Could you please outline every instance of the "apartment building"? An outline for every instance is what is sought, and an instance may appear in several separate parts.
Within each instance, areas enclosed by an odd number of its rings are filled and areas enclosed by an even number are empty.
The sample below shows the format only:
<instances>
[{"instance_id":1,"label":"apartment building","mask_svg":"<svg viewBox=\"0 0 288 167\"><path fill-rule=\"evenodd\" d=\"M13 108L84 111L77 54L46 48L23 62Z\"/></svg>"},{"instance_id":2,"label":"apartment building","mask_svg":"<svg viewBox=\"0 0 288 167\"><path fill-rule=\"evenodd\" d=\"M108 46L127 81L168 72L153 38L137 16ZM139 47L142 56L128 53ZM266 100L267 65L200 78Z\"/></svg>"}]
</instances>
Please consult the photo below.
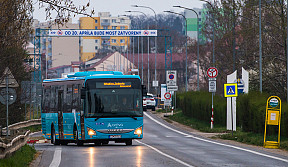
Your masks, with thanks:
<instances>
[{"instance_id":1,"label":"apartment building","mask_svg":"<svg viewBox=\"0 0 288 167\"><path fill-rule=\"evenodd\" d=\"M111 50L116 51L125 52L129 45L130 41L129 37L82 37L80 40L80 53L81 61L84 62L89 60L95 57L100 51L101 50ZM110 15L110 12L99 12L97 17L81 17L79 21L79 25L80 29L130 29L131 21L129 17L114 17Z\"/></svg>"},{"instance_id":2,"label":"apartment building","mask_svg":"<svg viewBox=\"0 0 288 167\"><path fill-rule=\"evenodd\" d=\"M197 17L196 13L190 10L184 10L184 15L187 19L187 36L193 39L197 40ZM205 37L201 30L202 30L202 24L204 23L206 16L206 12L204 12L208 9L202 8L192 8L197 12L199 19L198 17L199 25L199 36L200 42L204 42L205 41Z\"/></svg>"},{"instance_id":3,"label":"apartment building","mask_svg":"<svg viewBox=\"0 0 288 167\"><path fill-rule=\"evenodd\" d=\"M72 60L73 61L79 61L79 37L51 37L43 36L40 38L41 42L41 54L44 54L47 61L47 69L65 65L71 65ZM72 20L70 20L64 25L56 25L52 23L54 22L39 22L38 20L34 20L33 25L34 31L38 28L43 29L79 29L79 24L77 23L72 23Z\"/></svg>"}]
</instances>

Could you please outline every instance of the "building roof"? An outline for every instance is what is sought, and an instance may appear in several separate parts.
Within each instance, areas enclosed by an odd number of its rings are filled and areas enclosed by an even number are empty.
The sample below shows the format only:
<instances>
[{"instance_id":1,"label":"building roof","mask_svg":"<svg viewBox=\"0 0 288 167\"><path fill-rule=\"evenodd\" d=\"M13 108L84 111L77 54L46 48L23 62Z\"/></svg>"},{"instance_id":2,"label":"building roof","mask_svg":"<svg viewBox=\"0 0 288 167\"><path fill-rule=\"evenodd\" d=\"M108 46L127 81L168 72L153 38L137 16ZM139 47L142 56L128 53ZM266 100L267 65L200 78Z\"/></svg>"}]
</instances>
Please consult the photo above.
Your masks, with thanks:
<instances>
[{"instance_id":1,"label":"building roof","mask_svg":"<svg viewBox=\"0 0 288 167\"><path fill-rule=\"evenodd\" d=\"M117 52L113 52L115 53L110 53L106 56L101 59L93 64L87 68L84 69L86 70L90 70L95 69L93 68L99 65L109 58L111 56ZM96 58L92 58L91 60L95 59Z\"/></svg>"},{"instance_id":2,"label":"building roof","mask_svg":"<svg viewBox=\"0 0 288 167\"><path fill-rule=\"evenodd\" d=\"M165 67L165 53L157 53L156 62L157 69L164 69ZM172 62L181 62L186 60L186 58L185 53L172 53ZM155 68L155 53L149 53L149 59L150 68ZM148 54L146 53L144 53L143 56L143 68L148 68ZM134 53L134 65L137 66L138 66L138 53ZM139 65L141 68L142 64L142 53L139 53ZM128 57L129 61L133 62L133 54L130 54L129 52ZM126 54L123 55L126 57ZM168 60L168 56L166 56L167 58Z\"/></svg>"}]
</instances>

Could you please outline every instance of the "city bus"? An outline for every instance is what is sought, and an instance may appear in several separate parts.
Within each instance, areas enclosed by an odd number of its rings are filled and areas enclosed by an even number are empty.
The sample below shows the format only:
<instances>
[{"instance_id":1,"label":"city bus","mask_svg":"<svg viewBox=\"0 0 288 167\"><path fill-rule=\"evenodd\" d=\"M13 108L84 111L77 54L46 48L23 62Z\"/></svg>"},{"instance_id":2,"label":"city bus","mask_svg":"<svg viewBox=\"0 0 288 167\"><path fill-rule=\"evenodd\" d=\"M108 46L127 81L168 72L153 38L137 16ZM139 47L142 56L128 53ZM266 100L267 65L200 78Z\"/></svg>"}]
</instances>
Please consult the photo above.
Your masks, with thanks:
<instances>
[{"instance_id":1,"label":"city bus","mask_svg":"<svg viewBox=\"0 0 288 167\"><path fill-rule=\"evenodd\" d=\"M95 143L95 145L100 145L107 144L111 141L115 141L115 143L124 143L127 145L132 145L132 139L143 139L143 117L142 98L146 93L146 89L141 83L139 75L125 75L121 72L115 71L89 71L87 72L79 72L68 74L65 78L47 79L43 80L43 95L41 116L42 126L42 133L45 138L50 140L55 145L73 143L77 143L77 145L83 145L83 143Z\"/></svg>"}]
</instances>

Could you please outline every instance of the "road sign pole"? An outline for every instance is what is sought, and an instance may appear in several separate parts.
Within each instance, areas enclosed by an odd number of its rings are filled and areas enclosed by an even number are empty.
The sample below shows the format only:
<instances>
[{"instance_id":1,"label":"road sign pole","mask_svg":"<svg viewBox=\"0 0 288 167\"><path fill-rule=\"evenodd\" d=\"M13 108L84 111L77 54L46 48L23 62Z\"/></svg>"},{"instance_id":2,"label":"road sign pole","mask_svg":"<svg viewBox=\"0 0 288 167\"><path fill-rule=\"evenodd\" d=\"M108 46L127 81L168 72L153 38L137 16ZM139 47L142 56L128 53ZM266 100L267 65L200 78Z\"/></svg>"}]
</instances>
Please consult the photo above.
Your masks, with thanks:
<instances>
[{"instance_id":1,"label":"road sign pole","mask_svg":"<svg viewBox=\"0 0 288 167\"><path fill-rule=\"evenodd\" d=\"M213 102L213 97L214 93L212 91L212 110L211 123L211 129L213 129L214 121L214 115Z\"/></svg>"},{"instance_id":2,"label":"road sign pole","mask_svg":"<svg viewBox=\"0 0 288 167\"><path fill-rule=\"evenodd\" d=\"M175 94L175 104L174 109L176 112L176 103L177 105L176 101L177 97L176 99L176 91L174 92Z\"/></svg>"},{"instance_id":3,"label":"road sign pole","mask_svg":"<svg viewBox=\"0 0 288 167\"><path fill-rule=\"evenodd\" d=\"M9 116L8 118L9 111L8 104L9 100L8 93L8 83L9 83L8 79L8 75L6 75L6 116L7 114L6 119L7 119L6 124L7 128L6 126L6 135L8 138L8 131L9 133L8 124L9 124L8 121Z\"/></svg>"},{"instance_id":4,"label":"road sign pole","mask_svg":"<svg viewBox=\"0 0 288 167\"><path fill-rule=\"evenodd\" d=\"M232 130L232 137L233 135L233 105L232 96L231 99L231 116Z\"/></svg>"}]
</instances>

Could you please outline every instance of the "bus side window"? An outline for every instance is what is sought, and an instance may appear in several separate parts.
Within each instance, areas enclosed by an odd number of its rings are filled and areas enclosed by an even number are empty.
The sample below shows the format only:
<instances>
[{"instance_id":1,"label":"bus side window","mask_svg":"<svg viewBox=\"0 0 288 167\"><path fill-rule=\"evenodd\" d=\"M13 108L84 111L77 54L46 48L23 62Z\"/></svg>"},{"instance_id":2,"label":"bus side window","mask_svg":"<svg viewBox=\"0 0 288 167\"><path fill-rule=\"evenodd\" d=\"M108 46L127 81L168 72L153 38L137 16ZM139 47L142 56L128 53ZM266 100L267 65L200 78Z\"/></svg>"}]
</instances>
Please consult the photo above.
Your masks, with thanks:
<instances>
[{"instance_id":1,"label":"bus side window","mask_svg":"<svg viewBox=\"0 0 288 167\"><path fill-rule=\"evenodd\" d=\"M72 106L72 92L73 94L72 89L72 85L67 85L66 100L66 112L71 112Z\"/></svg>"},{"instance_id":2,"label":"bus side window","mask_svg":"<svg viewBox=\"0 0 288 167\"><path fill-rule=\"evenodd\" d=\"M55 86L55 112L58 112L58 93L59 87L57 86Z\"/></svg>"},{"instance_id":3,"label":"bus side window","mask_svg":"<svg viewBox=\"0 0 288 167\"><path fill-rule=\"evenodd\" d=\"M50 87L46 87L44 90L44 100L43 98L44 102L43 100L44 104L43 102L44 106L44 111L45 113L49 112L49 108L50 94Z\"/></svg>"},{"instance_id":4,"label":"bus side window","mask_svg":"<svg viewBox=\"0 0 288 167\"><path fill-rule=\"evenodd\" d=\"M79 85L74 84L73 87L73 99L72 104L73 108L72 106L73 109L79 110L79 106L80 108L79 103L80 100L79 95Z\"/></svg>"},{"instance_id":5,"label":"bus side window","mask_svg":"<svg viewBox=\"0 0 288 167\"><path fill-rule=\"evenodd\" d=\"M56 90L55 86L51 86L51 92L50 96L51 94L50 99L50 111L52 112L56 112L56 107L55 109L56 101L56 92L55 94Z\"/></svg>"}]
</instances>

